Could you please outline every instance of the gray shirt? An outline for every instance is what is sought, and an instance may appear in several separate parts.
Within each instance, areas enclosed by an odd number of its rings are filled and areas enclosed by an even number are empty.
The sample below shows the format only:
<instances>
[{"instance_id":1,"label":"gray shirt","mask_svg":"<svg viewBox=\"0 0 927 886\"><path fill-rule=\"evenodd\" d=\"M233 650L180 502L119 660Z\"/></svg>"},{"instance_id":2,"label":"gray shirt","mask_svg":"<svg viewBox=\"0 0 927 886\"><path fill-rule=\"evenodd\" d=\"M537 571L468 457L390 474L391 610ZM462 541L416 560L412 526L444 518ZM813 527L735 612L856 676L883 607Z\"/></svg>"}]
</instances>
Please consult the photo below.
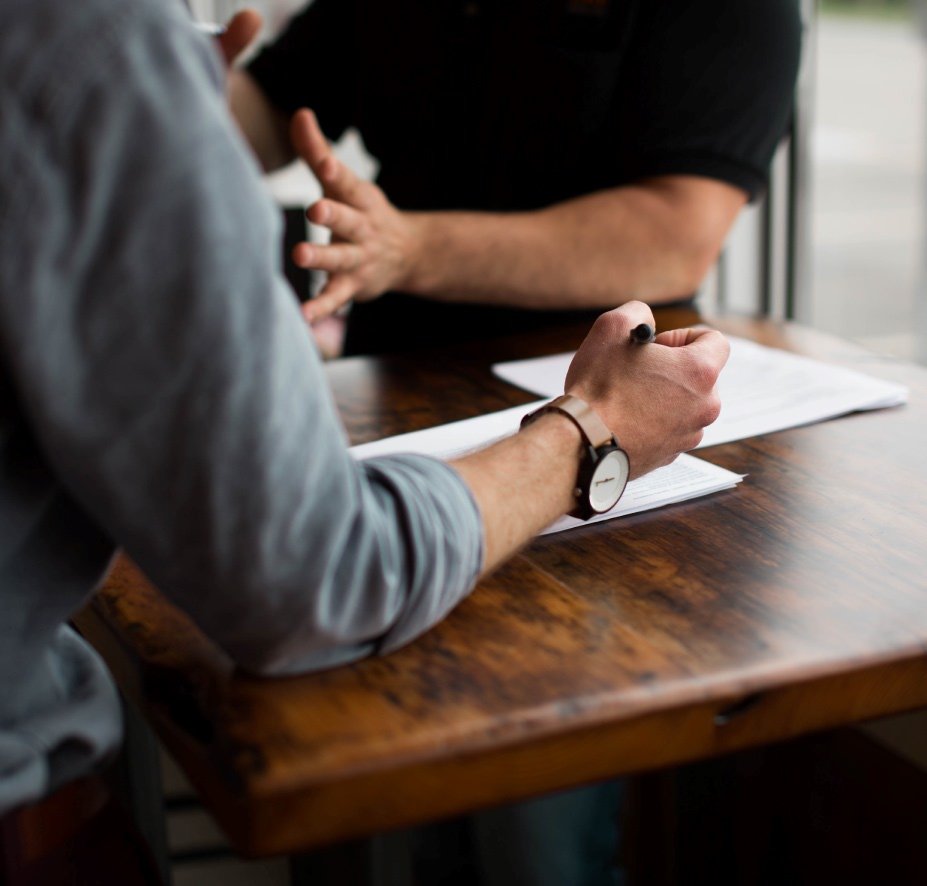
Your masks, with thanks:
<instances>
[{"instance_id":1,"label":"gray shirt","mask_svg":"<svg viewBox=\"0 0 927 886\"><path fill-rule=\"evenodd\" d=\"M242 667L273 674L327 667L403 645L440 619L469 591L481 566L482 532L477 505L458 475L441 462L412 455L357 463L350 457L313 342L279 272L279 217L265 196L256 165L231 125L222 92L223 71L212 42L194 31L182 6L172 0L8 0L0 6L0 570L0 812L37 797L96 764L119 740L117 695L101 661L63 622L86 601L119 546Z\"/></svg>"}]
</instances>

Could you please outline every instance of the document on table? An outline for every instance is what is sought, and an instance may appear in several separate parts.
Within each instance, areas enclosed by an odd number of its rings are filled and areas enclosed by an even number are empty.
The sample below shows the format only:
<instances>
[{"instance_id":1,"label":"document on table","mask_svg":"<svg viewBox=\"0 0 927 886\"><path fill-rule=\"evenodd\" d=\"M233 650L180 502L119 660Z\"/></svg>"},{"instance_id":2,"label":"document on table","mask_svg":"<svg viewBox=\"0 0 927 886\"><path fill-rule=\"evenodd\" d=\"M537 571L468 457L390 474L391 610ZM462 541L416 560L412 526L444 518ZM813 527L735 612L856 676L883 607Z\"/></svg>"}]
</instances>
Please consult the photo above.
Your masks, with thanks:
<instances>
[{"instance_id":1,"label":"document on table","mask_svg":"<svg viewBox=\"0 0 927 886\"><path fill-rule=\"evenodd\" d=\"M682 455L672 464L630 482L615 508L588 521L562 517L540 534L547 534L684 501L734 487L742 480L742 476L688 455ZM429 455L448 460L483 447L517 431L522 417L545 401L539 402L352 447L351 452L358 459L390 454L410 452Z\"/></svg>"},{"instance_id":2,"label":"document on table","mask_svg":"<svg viewBox=\"0 0 927 886\"><path fill-rule=\"evenodd\" d=\"M857 411L900 405L908 401L908 389L902 385L877 379L855 371L730 336L731 356L717 383L722 405L720 418L706 429L701 448L813 423ZM573 354L567 353L547 357L496 364L493 369L496 374L513 384L546 397L555 397L563 392L564 379Z\"/></svg>"}]
</instances>

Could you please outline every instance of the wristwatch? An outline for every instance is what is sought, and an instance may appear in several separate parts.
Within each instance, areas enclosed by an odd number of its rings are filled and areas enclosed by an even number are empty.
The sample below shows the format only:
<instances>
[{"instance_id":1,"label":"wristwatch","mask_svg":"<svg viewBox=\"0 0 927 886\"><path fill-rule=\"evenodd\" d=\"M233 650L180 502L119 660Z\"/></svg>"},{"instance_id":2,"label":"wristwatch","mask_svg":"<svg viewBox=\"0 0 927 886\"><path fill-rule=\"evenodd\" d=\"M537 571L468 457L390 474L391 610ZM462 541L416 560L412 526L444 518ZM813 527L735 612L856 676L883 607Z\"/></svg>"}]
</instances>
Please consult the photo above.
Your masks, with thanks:
<instances>
[{"instance_id":1,"label":"wristwatch","mask_svg":"<svg viewBox=\"0 0 927 886\"><path fill-rule=\"evenodd\" d=\"M579 428L584 440L583 455L580 465L574 494L577 499L577 506L569 515L585 520L614 507L623 493L628 480L630 465L628 455L592 408L584 401L572 395L563 395L527 415L521 421L522 429L546 412L556 411L564 414Z\"/></svg>"}]
</instances>

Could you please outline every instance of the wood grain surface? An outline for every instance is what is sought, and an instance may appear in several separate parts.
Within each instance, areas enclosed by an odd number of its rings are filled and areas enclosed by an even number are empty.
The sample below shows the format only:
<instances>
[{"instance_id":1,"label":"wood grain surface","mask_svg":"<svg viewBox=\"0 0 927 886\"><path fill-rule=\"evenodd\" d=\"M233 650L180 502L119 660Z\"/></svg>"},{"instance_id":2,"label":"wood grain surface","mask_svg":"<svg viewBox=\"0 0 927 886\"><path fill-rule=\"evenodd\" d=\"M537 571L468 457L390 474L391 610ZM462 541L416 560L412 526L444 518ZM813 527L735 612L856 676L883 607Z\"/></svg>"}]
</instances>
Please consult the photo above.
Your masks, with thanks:
<instances>
[{"instance_id":1,"label":"wood grain surface","mask_svg":"<svg viewBox=\"0 0 927 886\"><path fill-rule=\"evenodd\" d=\"M476 589L441 625L398 653L323 673L281 680L260 680L237 673L223 654L123 558L78 624L106 657L124 691L136 700L240 852L249 856L293 852L602 778L698 759L927 704L927 470L927 372L798 327L728 317L716 325L731 332L909 384L911 404L703 450L707 460L748 476L737 490L540 539ZM353 443L530 402L534 397L491 376L492 361L574 349L586 330L573 329L407 358L350 359L329 364L329 378ZM658 314L660 329L691 323L692 313Z\"/></svg>"}]
</instances>

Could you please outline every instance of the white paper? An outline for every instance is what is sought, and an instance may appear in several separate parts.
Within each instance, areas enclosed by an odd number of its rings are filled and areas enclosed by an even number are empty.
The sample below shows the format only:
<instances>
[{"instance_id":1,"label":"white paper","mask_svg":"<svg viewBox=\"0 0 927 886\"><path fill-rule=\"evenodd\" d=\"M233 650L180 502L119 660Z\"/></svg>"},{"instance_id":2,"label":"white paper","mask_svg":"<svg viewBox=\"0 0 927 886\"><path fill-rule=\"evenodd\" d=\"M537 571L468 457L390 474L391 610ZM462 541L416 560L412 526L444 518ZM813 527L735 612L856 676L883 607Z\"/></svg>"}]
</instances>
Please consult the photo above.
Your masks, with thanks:
<instances>
[{"instance_id":1,"label":"white paper","mask_svg":"<svg viewBox=\"0 0 927 886\"><path fill-rule=\"evenodd\" d=\"M873 378L865 374L730 336L731 356L717 383L722 405L720 418L706 429L700 448L742 439L833 418L850 412L895 406L907 402L908 390L902 385ZM562 394L566 373L573 355L566 353L541 358L496 364L493 369L496 374L511 383L549 398Z\"/></svg>"},{"instance_id":2,"label":"white paper","mask_svg":"<svg viewBox=\"0 0 927 886\"><path fill-rule=\"evenodd\" d=\"M734 487L743 479L743 475L739 475L695 457L683 454L679 456L675 462L628 483L624 493L615 507L586 521L566 516L562 517L541 533L545 534L563 531L572 528L661 507L695 498Z\"/></svg>"},{"instance_id":3,"label":"white paper","mask_svg":"<svg viewBox=\"0 0 927 886\"><path fill-rule=\"evenodd\" d=\"M547 534L687 500L736 486L744 477L688 455L682 455L673 464L630 482L615 508L588 521L567 517L561 518L540 534ZM429 455L448 460L483 447L517 431L523 416L546 400L537 403L520 406L490 414L392 437L352 447L351 452L358 459L390 454L410 452Z\"/></svg>"},{"instance_id":4,"label":"white paper","mask_svg":"<svg viewBox=\"0 0 927 886\"><path fill-rule=\"evenodd\" d=\"M518 430L523 416L547 402L547 399L493 413L391 437L351 447L352 455L361 459L379 455L406 452L430 455L444 460L448 460L483 447Z\"/></svg>"}]
</instances>

